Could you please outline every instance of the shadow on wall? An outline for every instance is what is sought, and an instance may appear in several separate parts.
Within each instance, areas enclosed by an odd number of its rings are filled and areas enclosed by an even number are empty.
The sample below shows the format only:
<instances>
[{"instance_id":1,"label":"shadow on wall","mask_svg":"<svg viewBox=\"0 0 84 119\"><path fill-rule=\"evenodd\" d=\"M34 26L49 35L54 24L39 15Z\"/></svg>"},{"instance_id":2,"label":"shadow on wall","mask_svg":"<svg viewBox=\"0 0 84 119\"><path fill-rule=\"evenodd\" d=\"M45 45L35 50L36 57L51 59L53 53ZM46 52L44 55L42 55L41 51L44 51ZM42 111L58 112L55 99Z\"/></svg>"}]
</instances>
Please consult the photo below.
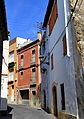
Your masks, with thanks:
<instances>
[{"instance_id":1,"label":"shadow on wall","mask_svg":"<svg viewBox=\"0 0 84 119\"><path fill-rule=\"evenodd\" d=\"M3 113L5 112L1 113L0 118L1 119L12 119L12 114L10 114L13 108L9 106L7 106L7 113Z\"/></svg>"}]
</instances>

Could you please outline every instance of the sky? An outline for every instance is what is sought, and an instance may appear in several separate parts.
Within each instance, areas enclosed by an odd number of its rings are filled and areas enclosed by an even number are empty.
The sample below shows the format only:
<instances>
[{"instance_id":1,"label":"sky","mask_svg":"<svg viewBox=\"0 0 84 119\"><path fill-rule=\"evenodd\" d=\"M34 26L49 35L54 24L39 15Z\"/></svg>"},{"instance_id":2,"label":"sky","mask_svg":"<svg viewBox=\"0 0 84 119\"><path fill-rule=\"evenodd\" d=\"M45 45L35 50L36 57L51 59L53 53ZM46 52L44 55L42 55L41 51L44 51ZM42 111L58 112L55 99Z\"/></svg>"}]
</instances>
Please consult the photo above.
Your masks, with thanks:
<instances>
[{"instance_id":1,"label":"sky","mask_svg":"<svg viewBox=\"0 0 84 119\"><path fill-rule=\"evenodd\" d=\"M32 40L36 40L37 36L38 28L39 23L44 21L44 18L46 11L48 3L49 0L5 0L6 14L7 18L7 22L8 30L10 33L10 40L14 39L16 37L27 38L25 39L30 38Z\"/></svg>"}]
</instances>

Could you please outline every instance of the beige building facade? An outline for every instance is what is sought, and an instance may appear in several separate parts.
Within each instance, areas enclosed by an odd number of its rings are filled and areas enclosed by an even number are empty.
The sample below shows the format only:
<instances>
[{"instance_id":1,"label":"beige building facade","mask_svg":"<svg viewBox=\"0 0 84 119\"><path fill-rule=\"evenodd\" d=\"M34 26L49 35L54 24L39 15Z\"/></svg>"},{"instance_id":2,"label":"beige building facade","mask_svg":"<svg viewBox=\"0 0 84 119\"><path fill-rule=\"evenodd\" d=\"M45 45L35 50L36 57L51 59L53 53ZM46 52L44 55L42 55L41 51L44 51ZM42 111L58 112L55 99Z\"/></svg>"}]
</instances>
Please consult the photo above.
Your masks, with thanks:
<instances>
[{"instance_id":1,"label":"beige building facade","mask_svg":"<svg viewBox=\"0 0 84 119\"><path fill-rule=\"evenodd\" d=\"M9 76L8 83L8 102L12 102L16 101L16 93L17 89L16 91L17 79L17 52L16 43L16 39L14 39L10 41L9 44L9 61L8 70L9 68L8 75Z\"/></svg>"},{"instance_id":2,"label":"beige building facade","mask_svg":"<svg viewBox=\"0 0 84 119\"><path fill-rule=\"evenodd\" d=\"M19 38L21 37L17 37L12 40L10 40L9 45L9 57L8 72L8 78L9 76L8 81L8 102L11 103L17 103L17 77L18 79L17 74L17 65L18 67L17 60L18 60L17 57L17 49L19 46L21 44L27 41L27 39Z\"/></svg>"}]
</instances>

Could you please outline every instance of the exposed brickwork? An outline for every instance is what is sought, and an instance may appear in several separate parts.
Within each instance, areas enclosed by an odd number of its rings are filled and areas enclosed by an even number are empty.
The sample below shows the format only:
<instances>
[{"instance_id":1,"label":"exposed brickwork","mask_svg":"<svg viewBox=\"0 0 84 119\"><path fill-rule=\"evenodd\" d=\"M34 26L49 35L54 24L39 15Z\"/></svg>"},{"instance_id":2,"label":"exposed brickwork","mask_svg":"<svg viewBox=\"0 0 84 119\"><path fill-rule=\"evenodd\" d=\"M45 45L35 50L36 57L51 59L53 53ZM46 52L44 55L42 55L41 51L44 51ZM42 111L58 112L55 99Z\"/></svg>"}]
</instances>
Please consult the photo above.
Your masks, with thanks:
<instances>
[{"instance_id":1,"label":"exposed brickwork","mask_svg":"<svg viewBox=\"0 0 84 119\"><path fill-rule=\"evenodd\" d=\"M39 91L40 81L40 74L39 70L40 72L39 68L40 70L39 63L40 63L39 58L39 39L37 42L31 43L26 46L25 46L18 50L18 87L19 93L21 89L22 90L24 91L25 89L29 90L29 99L30 103L31 103L33 99L32 92L33 91L37 92L36 93L36 98L37 100L36 105L39 99L38 98L39 93L40 89ZM35 68L36 76L36 84L32 86L34 86L35 87L31 87L32 79L32 69ZM32 64L32 51L35 50L35 59L36 59L34 64ZM21 66L21 62L22 60L21 58L22 54L24 58L23 61L23 66ZM21 98L20 92L19 94L18 101L19 99L21 100L20 96ZM21 76L21 72L23 72L22 74Z\"/></svg>"}]
</instances>

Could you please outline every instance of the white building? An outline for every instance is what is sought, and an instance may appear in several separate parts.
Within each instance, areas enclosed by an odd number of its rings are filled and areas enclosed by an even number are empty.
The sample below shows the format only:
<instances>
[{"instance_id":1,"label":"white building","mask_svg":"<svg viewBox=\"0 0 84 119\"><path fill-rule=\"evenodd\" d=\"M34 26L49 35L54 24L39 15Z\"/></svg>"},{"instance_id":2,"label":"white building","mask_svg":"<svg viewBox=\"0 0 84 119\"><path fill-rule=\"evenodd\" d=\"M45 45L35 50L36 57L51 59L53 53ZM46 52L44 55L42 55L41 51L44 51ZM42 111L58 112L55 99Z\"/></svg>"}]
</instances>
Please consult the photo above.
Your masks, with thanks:
<instances>
[{"instance_id":1,"label":"white building","mask_svg":"<svg viewBox=\"0 0 84 119\"><path fill-rule=\"evenodd\" d=\"M4 95L2 96L2 90L1 87L2 89L1 84L2 83L1 80L2 66L2 62L3 48L3 41L8 39L8 34L7 27L6 14L5 7L4 0L1 0L0 3L0 113L1 115L2 111L7 111L7 104L6 102L6 106L3 102L2 99L2 97L5 97ZM6 107L6 108L2 107L5 105Z\"/></svg>"},{"instance_id":2,"label":"white building","mask_svg":"<svg viewBox=\"0 0 84 119\"><path fill-rule=\"evenodd\" d=\"M7 97L8 89L7 91L8 86L7 88L8 78L8 62L9 48L9 42L10 41L7 40L3 41L3 54L2 67L1 81L1 110L6 111L7 109Z\"/></svg>"},{"instance_id":3,"label":"white building","mask_svg":"<svg viewBox=\"0 0 84 119\"><path fill-rule=\"evenodd\" d=\"M72 30L72 24L70 18L71 15L70 14L69 1L63 0L49 0L49 2L46 13L44 21L43 26L45 29L45 39L43 35L43 38L41 44L41 66L42 76L41 93L42 103L42 107L52 113L57 117L59 117L59 119L68 119L72 117L74 118L72 119L78 118L78 108L77 101L76 86L75 82L76 76L75 67L74 52L76 53L78 52L73 49L76 48L76 44L75 44L73 35ZM81 64L78 72L80 76L82 76L81 73ZM76 64L78 61L79 60L76 60ZM80 56L78 55L76 58L77 58Z\"/></svg>"}]
</instances>

